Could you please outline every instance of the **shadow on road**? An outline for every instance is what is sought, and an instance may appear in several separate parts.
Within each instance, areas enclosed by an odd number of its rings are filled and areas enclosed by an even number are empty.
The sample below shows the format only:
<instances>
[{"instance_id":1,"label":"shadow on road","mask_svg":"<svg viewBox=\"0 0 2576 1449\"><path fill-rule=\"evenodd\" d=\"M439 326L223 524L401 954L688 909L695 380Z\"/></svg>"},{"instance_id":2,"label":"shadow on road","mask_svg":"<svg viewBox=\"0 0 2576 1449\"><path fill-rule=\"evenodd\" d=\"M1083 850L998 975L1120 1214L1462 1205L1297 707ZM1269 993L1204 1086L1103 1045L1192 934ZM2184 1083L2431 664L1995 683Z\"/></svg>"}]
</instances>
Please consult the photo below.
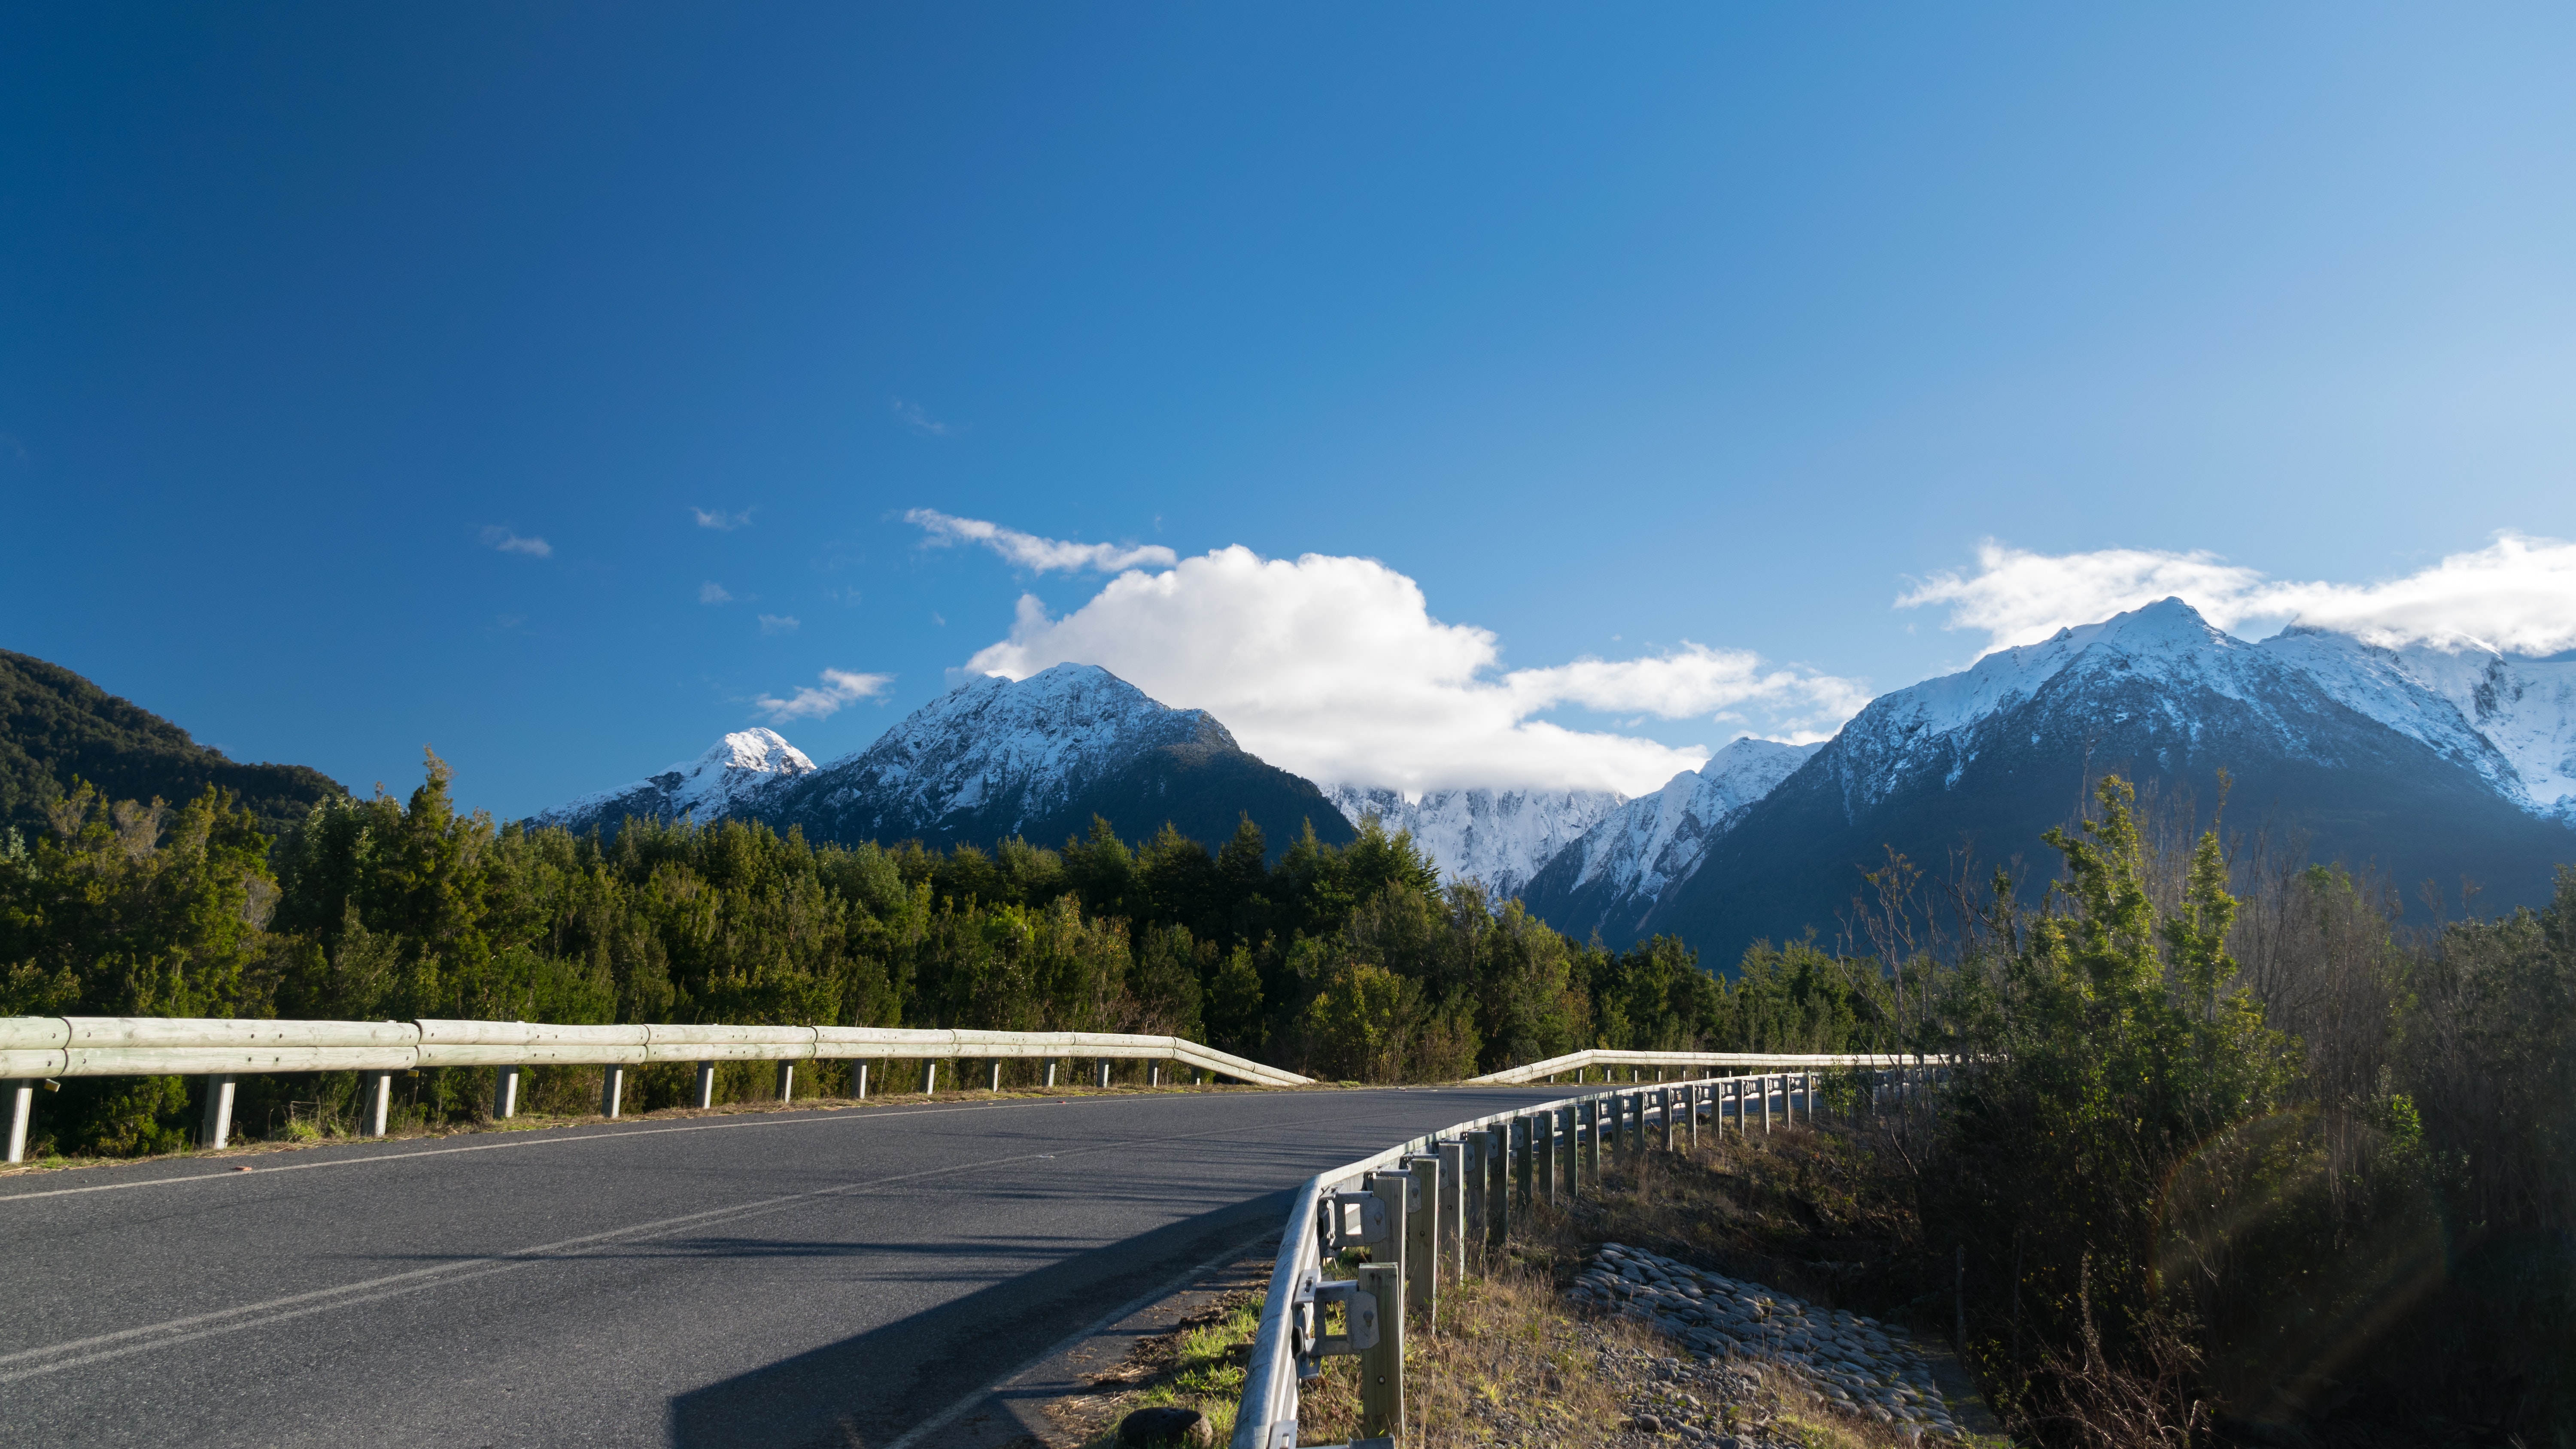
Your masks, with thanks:
<instances>
[{"instance_id":1,"label":"shadow on road","mask_svg":"<svg viewBox=\"0 0 2576 1449\"><path fill-rule=\"evenodd\" d=\"M807 1446L881 1446L966 1396L989 1387L1069 1336L1214 1257L1277 1230L1291 1195L1281 1191L1211 1212L1023 1274L927 1312L674 1398L669 1407L669 1441L682 1449L803 1449Z\"/></svg>"}]
</instances>

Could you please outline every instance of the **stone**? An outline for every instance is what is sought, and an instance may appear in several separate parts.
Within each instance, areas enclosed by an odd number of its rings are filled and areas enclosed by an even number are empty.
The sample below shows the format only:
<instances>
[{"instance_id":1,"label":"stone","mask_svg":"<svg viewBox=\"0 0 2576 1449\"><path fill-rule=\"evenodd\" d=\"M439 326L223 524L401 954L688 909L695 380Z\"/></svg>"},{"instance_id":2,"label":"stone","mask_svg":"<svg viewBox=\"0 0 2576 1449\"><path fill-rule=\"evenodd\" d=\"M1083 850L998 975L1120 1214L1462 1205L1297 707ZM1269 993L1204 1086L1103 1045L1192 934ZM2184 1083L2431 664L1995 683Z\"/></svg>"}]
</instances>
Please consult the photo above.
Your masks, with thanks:
<instances>
[{"instance_id":1,"label":"stone","mask_svg":"<svg viewBox=\"0 0 2576 1449\"><path fill-rule=\"evenodd\" d=\"M1214 1439L1212 1427L1204 1415L1197 1410L1178 1406L1157 1406L1133 1411L1122 1420L1117 1435L1119 1445L1135 1447L1178 1444L1192 1447L1213 1445Z\"/></svg>"}]
</instances>

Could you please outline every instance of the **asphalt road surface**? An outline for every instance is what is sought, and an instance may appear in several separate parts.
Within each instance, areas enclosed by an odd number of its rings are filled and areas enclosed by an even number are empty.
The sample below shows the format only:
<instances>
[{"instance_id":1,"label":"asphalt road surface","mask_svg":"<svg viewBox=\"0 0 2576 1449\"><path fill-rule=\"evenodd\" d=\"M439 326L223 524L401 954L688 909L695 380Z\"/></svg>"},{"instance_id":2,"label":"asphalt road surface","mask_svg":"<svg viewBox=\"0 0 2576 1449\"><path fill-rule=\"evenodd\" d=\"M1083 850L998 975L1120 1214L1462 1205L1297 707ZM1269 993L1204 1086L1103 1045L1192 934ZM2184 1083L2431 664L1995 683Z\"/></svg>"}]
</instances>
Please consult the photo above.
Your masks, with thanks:
<instances>
[{"instance_id":1,"label":"asphalt road surface","mask_svg":"<svg viewBox=\"0 0 2576 1449\"><path fill-rule=\"evenodd\" d=\"M1546 1089L1175 1094L964 1101L662 1121L327 1148L252 1157L250 1173L207 1158L0 1180L0 1444L202 1446L854 1445L882 1449L1131 1299L1279 1225L1287 1190L1314 1173L1431 1129L1553 1095Z\"/></svg>"}]
</instances>

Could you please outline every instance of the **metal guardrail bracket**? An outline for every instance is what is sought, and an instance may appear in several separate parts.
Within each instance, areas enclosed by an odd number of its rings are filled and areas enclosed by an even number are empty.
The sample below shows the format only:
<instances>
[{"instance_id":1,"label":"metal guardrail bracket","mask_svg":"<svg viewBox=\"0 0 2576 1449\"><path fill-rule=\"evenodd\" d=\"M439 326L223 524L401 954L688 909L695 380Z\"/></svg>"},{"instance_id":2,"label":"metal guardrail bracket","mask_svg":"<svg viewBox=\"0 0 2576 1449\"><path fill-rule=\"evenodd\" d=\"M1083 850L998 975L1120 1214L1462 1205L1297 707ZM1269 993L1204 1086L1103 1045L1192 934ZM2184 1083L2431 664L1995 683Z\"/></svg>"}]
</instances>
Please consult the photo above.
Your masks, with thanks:
<instances>
[{"instance_id":1,"label":"metal guardrail bracket","mask_svg":"<svg viewBox=\"0 0 2576 1449\"><path fill-rule=\"evenodd\" d=\"M1335 1280L1319 1283L1314 1290L1312 1306L1319 1324L1322 1307L1339 1302L1345 1310L1345 1332L1337 1335L1318 1334L1313 1337L1310 1358L1353 1356L1376 1346L1379 1340L1378 1305L1376 1296L1366 1292L1357 1280Z\"/></svg>"},{"instance_id":2,"label":"metal guardrail bracket","mask_svg":"<svg viewBox=\"0 0 2576 1449\"><path fill-rule=\"evenodd\" d=\"M1389 1241L1387 1203L1372 1193L1329 1193L1319 1205L1324 1209L1317 1218L1319 1236L1326 1252L1338 1252L1347 1247L1371 1245Z\"/></svg>"}]
</instances>

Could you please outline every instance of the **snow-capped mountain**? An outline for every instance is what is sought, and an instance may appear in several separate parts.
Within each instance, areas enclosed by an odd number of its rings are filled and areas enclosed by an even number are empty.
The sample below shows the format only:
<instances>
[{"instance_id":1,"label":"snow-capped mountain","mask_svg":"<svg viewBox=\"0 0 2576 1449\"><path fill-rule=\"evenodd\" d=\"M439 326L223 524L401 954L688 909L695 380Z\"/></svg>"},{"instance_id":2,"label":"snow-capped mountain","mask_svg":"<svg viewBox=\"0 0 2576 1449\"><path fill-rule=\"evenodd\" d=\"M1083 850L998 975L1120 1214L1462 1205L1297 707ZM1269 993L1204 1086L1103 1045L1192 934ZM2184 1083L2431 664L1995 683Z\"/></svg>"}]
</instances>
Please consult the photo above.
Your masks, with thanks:
<instances>
[{"instance_id":1,"label":"snow-capped mountain","mask_svg":"<svg viewBox=\"0 0 2576 1449\"><path fill-rule=\"evenodd\" d=\"M1625 802L1536 871L1528 892L1531 907L1579 937L1642 920L1669 885L1695 874L1711 843L1822 747L1746 738L1726 745L1697 772L1681 772L1656 793Z\"/></svg>"},{"instance_id":2,"label":"snow-capped mountain","mask_svg":"<svg viewBox=\"0 0 2576 1449\"><path fill-rule=\"evenodd\" d=\"M813 762L772 729L756 728L727 734L697 760L677 763L664 772L625 786L583 796L534 816L530 824L584 830L598 824L612 829L629 816L675 820L689 816L703 823L730 816L757 814L763 801L774 796L780 787L817 770Z\"/></svg>"},{"instance_id":3,"label":"snow-capped mountain","mask_svg":"<svg viewBox=\"0 0 2576 1449\"><path fill-rule=\"evenodd\" d=\"M1499 902L1519 894L1539 868L1627 800L1613 791L1455 789L1425 792L1411 801L1395 790L1337 785L1324 787L1324 795L1354 826L1374 814L1388 831L1409 832L1447 878L1476 880Z\"/></svg>"},{"instance_id":4,"label":"snow-capped mountain","mask_svg":"<svg viewBox=\"0 0 2576 1449\"><path fill-rule=\"evenodd\" d=\"M1605 838L1586 837L1540 874L1532 897L1561 928L1595 923L1614 944L1660 931L1683 935L1721 967L1751 939L1836 933L1868 871L1895 848L1937 880L1973 855L1981 872L2020 857L2048 872L2040 833L2077 812L2087 777L2112 770L2170 797L2186 793L2205 811L2217 801L2216 771L2230 773L2229 824L2307 840L2313 858L2371 864L2397 883L2479 881L2485 909L2546 899L2551 862L2576 855L2565 825L2568 668L2457 652L2373 652L2357 640L2296 630L2258 646L2228 637L2175 598L1984 658L1967 670L1884 695L1711 839L1695 870L1671 875L1650 901L1627 885L1646 878ZM1620 864L1583 880L1579 864L1597 857Z\"/></svg>"},{"instance_id":5,"label":"snow-capped mountain","mask_svg":"<svg viewBox=\"0 0 2576 1449\"><path fill-rule=\"evenodd\" d=\"M969 843L987 846L1016 835L1050 846L1087 831L1095 815L1108 819L1123 839L1141 840L1168 823L1216 850L1247 815L1261 827L1274 854L1311 822L1320 839L1339 843L1354 832L1313 785L1244 753L1224 726L1204 711L1170 709L1102 668L1068 663L1022 680L980 676L921 707L861 751L818 767L766 728L731 734L698 762L622 789L597 793L546 812L531 823L614 827L628 816L761 819L780 831L798 826L812 841Z\"/></svg>"},{"instance_id":6,"label":"snow-capped mountain","mask_svg":"<svg viewBox=\"0 0 2576 1449\"><path fill-rule=\"evenodd\" d=\"M2470 639L2387 648L2345 634L2294 625L2261 645L2297 663L2342 703L2463 762L2527 810L2576 824L2576 660L2515 660Z\"/></svg>"}]
</instances>

